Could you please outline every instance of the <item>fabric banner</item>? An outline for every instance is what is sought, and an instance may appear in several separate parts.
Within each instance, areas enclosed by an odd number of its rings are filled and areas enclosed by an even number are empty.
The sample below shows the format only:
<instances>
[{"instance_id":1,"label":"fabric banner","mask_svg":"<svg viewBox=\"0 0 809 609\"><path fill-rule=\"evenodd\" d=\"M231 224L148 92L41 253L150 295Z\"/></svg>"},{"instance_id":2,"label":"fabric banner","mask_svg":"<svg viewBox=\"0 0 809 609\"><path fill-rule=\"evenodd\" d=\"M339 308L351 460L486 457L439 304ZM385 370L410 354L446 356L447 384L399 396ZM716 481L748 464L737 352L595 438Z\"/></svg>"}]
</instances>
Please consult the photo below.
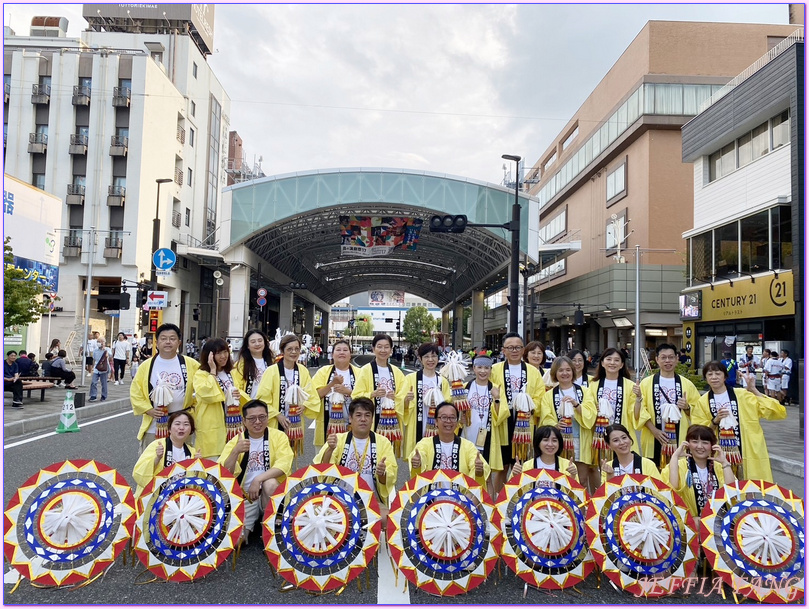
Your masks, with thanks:
<instances>
[{"instance_id":1,"label":"fabric banner","mask_svg":"<svg viewBox=\"0 0 809 609\"><path fill-rule=\"evenodd\" d=\"M423 220L416 218L401 217L349 216L340 216L341 240L341 254L352 254L369 257L387 255L397 247L412 251L416 249Z\"/></svg>"},{"instance_id":2,"label":"fabric banner","mask_svg":"<svg viewBox=\"0 0 809 609\"><path fill-rule=\"evenodd\" d=\"M375 290L371 290L369 296L369 306L376 307L394 307L403 308L405 300L405 291Z\"/></svg>"}]
</instances>

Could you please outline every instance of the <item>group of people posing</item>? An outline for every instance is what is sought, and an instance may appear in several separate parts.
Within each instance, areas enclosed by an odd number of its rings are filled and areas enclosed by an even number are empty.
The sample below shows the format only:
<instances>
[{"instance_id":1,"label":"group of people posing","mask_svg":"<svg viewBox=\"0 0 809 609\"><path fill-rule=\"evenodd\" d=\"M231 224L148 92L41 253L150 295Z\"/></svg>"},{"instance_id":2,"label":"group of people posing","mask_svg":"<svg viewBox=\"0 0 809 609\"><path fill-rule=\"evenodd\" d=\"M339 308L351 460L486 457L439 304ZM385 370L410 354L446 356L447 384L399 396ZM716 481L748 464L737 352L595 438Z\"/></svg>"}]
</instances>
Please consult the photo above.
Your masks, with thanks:
<instances>
[{"instance_id":1,"label":"group of people posing","mask_svg":"<svg viewBox=\"0 0 809 609\"><path fill-rule=\"evenodd\" d=\"M431 469L454 469L475 479L495 495L510 475L534 468L557 470L579 480L591 494L609 476L637 472L660 478L678 491L696 516L713 491L740 477L773 481L760 419L785 419L786 411L778 401L762 395L751 381L745 390L728 386L726 369L717 361L708 362L702 371L710 389L702 396L689 380L673 372L679 356L672 344L657 347L658 372L637 383L631 379L624 354L613 347L602 352L594 378L587 375L584 356L576 351L555 358L550 369L551 387L543 383L537 343L524 344L520 335L509 332L502 341L505 361L496 363L484 352L472 360L473 379L450 380L438 372L439 348L430 342L417 348L421 369L407 376L389 362L394 342L387 334L376 335L372 343L374 359L363 367L354 366L349 342L338 339L332 346L332 361L312 375L299 361L301 340L289 333L274 344L259 330L249 330L234 365L224 339L206 340L197 361L180 353L180 329L172 324L163 324L156 332L157 355L141 363L130 390L133 413L142 418L138 436L140 455L134 471L138 495L159 470L191 455L216 460L235 474L246 496L245 538L260 517L272 493L291 471L307 440L320 449L314 462L339 464L359 473L376 493L384 509L393 498L401 459L412 475ZM314 433L308 432L304 419L315 422Z\"/></svg>"}]
</instances>

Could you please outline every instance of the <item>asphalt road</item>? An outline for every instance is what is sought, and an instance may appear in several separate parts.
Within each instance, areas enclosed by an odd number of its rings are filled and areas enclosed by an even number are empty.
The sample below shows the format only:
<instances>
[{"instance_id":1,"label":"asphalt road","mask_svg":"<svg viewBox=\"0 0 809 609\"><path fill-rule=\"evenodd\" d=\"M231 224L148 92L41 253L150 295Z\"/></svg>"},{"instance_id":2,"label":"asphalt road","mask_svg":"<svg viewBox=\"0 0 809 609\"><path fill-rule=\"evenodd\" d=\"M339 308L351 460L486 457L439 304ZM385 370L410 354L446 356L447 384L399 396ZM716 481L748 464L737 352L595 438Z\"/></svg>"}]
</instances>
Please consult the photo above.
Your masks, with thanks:
<instances>
[{"instance_id":1,"label":"asphalt road","mask_svg":"<svg viewBox=\"0 0 809 609\"><path fill-rule=\"evenodd\" d=\"M362 591L354 581L339 595L312 595L300 590L280 591L285 582L280 578L274 579L259 538L255 536L243 550L234 571L231 558L215 572L192 584L158 582L141 585L132 584L152 578L139 563L123 565L120 558L101 580L76 590L38 589L24 581L12 595L8 594L12 587L10 583L4 585L4 604L226 604L231 605L264 604L375 604L388 602L394 597L402 603L435 604L437 598L410 586L408 595L399 593L404 587L404 577L400 574L396 591L390 569L374 564L362 578ZM135 487L130 473L136 459L138 421L128 413L96 424L85 425L81 432L52 436L4 449L4 506L11 499L17 488L40 469L60 460L93 458L117 469ZM615 589L607 579L592 575L575 590L549 592L526 587L503 564L492 578L476 589L464 595L440 599L442 604L639 604L643 601ZM731 595L724 599L716 593L709 596L676 595L665 598L664 602L672 604L714 603L735 603ZM780 475L777 482L803 495L804 480ZM314 455L314 447L308 446L306 456L298 463L309 463ZM406 480L406 467L400 464L399 486Z\"/></svg>"}]
</instances>

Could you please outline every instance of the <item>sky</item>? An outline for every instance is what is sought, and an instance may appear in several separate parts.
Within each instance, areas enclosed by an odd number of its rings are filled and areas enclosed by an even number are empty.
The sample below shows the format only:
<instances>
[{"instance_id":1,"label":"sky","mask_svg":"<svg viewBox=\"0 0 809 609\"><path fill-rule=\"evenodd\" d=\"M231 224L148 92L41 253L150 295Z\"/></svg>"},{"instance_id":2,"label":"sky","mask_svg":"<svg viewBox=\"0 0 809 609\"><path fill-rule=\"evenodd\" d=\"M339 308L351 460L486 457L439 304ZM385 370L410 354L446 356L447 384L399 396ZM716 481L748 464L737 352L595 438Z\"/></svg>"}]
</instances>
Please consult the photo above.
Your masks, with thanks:
<instances>
[{"instance_id":1,"label":"sky","mask_svg":"<svg viewBox=\"0 0 809 609\"><path fill-rule=\"evenodd\" d=\"M231 99L230 126L239 132L249 164L261 157L265 175L339 167L381 167L415 169L459 176L497 184L504 179L502 154L520 155L532 166L648 20L788 23L787 4L766 4L414 5L308 5L216 4L213 54L207 59ZM80 5L4 4L4 24L26 36L34 15L63 16L69 19L68 35L77 37L85 26Z\"/></svg>"}]
</instances>

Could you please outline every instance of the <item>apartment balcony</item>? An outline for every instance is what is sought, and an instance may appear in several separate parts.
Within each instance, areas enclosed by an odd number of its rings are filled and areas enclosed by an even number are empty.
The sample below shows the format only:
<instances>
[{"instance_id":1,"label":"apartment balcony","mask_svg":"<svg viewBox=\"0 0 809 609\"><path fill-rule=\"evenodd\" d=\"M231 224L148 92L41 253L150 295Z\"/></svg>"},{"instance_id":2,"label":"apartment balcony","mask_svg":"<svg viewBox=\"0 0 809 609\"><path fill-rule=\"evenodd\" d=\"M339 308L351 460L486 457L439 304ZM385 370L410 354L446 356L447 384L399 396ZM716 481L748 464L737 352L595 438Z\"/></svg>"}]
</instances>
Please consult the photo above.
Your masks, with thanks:
<instances>
[{"instance_id":1,"label":"apartment balcony","mask_svg":"<svg viewBox=\"0 0 809 609\"><path fill-rule=\"evenodd\" d=\"M10 83L4 83L4 104L6 104L9 102L10 96L11 87Z\"/></svg>"},{"instance_id":2,"label":"apartment balcony","mask_svg":"<svg viewBox=\"0 0 809 609\"><path fill-rule=\"evenodd\" d=\"M131 90L129 88L119 87L114 87L113 91L112 104L115 107L129 107L130 105Z\"/></svg>"},{"instance_id":3,"label":"apartment balcony","mask_svg":"<svg viewBox=\"0 0 809 609\"><path fill-rule=\"evenodd\" d=\"M123 157L127 156L128 150L128 137L118 136L112 136L111 139L110 156L119 156Z\"/></svg>"},{"instance_id":4,"label":"apartment balcony","mask_svg":"<svg viewBox=\"0 0 809 609\"><path fill-rule=\"evenodd\" d=\"M173 227L178 228L180 228L182 219L181 213L177 211L173 211L172 214L172 220L171 222Z\"/></svg>"},{"instance_id":5,"label":"apartment balcony","mask_svg":"<svg viewBox=\"0 0 809 609\"><path fill-rule=\"evenodd\" d=\"M47 85L33 84L32 87L32 96L31 100L33 104L49 104L50 100L51 90L51 86Z\"/></svg>"},{"instance_id":6,"label":"apartment balcony","mask_svg":"<svg viewBox=\"0 0 809 609\"><path fill-rule=\"evenodd\" d=\"M111 207L120 207L124 205L126 193L126 187L117 185L113 185L108 187L107 205Z\"/></svg>"},{"instance_id":7,"label":"apartment balcony","mask_svg":"<svg viewBox=\"0 0 809 609\"><path fill-rule=\"evenodd\" d=\"M88 137L87 135L71 134L70 141L69 154L74 155L87 155Z\"/></svg>"},{"instance_id":8,"label":"apartment balcony","mask_svg":"<svg viewBox=\"0 0 809 609\"><path fill-rule=\"evenodd\" d=\"M186 134L185 129L178 125L177 127L177 131L176 135L177 141L184 145L185 142L185 136Z\"/></svg>"},{"instance_id":9,"label":"apartment balcony","mask_svg":"<svg viewBox=\"0 0 809 609\"><path fill-rule=\"evenodd\" d=\"M69 235L64 238L63 256L66 258L71 257L77 257L81 255L82 245L82 237L79 235Z\"/></svg>"},{"instance_id":10,"label":"apartment balcony","mask_svg":"<svg viewBox=\"0 0 809 609\"><path fill-rule=\"evenodd\" d=\"M41 154L46 154L48 138L47 134L39 133L30 133L29 138L28 153Z\"/></svg>"},{"instance_id":11,"label":"apartment balcony","mask_svg":"<svg viewBox=\"0 0 809 609\"><path fill-rule=\"evenodd\" d=\"M75 106L90 106L90 98L91 88L88 86L74 86L73 89L72 104Z\"/></svg>"},{"instance_id":12,"label":"apartment balcony","mask_svg":"<svg viewBox=\"0 0 809 609\"><path fill-rule=\"evenodd\" d=\"M123 238L118 236L105 237L105 246L103 256L106 258L121 258Z\"/></svg>"},{"instance_id":13,"label":"apartment balcony","mask_svg":"<svg viewBox=\"0 0 809 609\"><path fill-rule=\"evenodd\" d=\"M175 168L174 177L174 182L179 185L182 186L183 182L183 170L180 168Z\"/></svg>"},{"instance_id":14,"label":"apartment balcony","mask_svg":"<svg viewBox=\"0 0 809 609\"><path fill-rule=\"evenodd\" d=\"M68 184L67 188L66 205L83 205L85 201L85 194L86 188L84 185Z\"/></svg>"}]
</instances>

